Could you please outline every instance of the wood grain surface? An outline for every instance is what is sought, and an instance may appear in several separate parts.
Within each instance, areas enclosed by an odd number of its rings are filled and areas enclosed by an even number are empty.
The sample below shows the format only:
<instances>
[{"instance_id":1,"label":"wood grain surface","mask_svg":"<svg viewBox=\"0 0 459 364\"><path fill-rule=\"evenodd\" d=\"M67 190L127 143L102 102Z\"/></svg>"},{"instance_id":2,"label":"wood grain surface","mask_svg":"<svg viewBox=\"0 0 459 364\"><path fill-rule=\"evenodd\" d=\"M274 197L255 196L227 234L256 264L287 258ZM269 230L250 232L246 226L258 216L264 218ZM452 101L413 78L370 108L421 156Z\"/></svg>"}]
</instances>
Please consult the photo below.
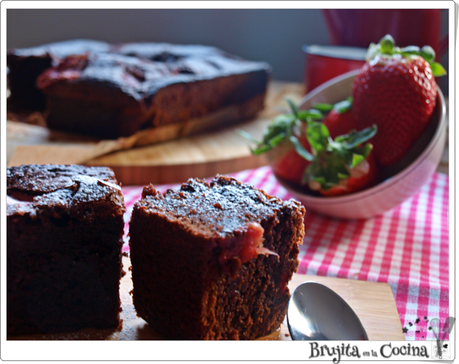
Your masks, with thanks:
<instances>
[{"instance_id":1,"label":"wood grain surface","mask_svg":"<svg viewBox=\"0 0 459 364\"><path fill-rule=\"evenodd\" d=\"M136 185L176 183L183 182L192 177L205 178L219 174L226 174L262 166L268 163L263 156L255 157L250 153L249 143L236 132L241 128L260 140L264 130L273 118L280 113L289 111L285 101L287 97L299 103L305 91L301 84L272 81L266 97L265 109L254 119L236 124L226 128L159 143L135 147L136 142L142 142L143 137L139 136L135 141L129 138L121 138L115 141L98 141L85 137L49 130L43 126L33 125L11 121L7 121L7 165L58 163L108 166L112 168L123 185ZM449 170L448 158L449 154L447 137L445 149L437 171L448 174ZM40 119L39 115L32 114L29 119ZM229 114L235 110L226 110ZM171 131L164 130L165 135ZM150 134L147 139L152 140Z\"/></svg>"},{"instance_id":2,"label":"wood grain surface","mask_svg":"<svg viewBox=\"0 0 459 364\"><path fill-rule=\"evenodd\" d=\"M301 84L272 81L266 94L265 109L252 120L234 123L230 126L185 137L144 146L135 146L143 137L129 138L121 138L115 141L96 141L86 138L49 130L44 127L9 121L7 125L7 157L8 165L59 163L68 164L81 164L111 167L123 185L136 185L176 183L183 182L192 177L205 178L219 174L226 174L261 166L267 163L264 157L256 157L251 154L248 142L237 133L240 128L260 140L266 127L275 116L282 112L288 112L287 97L297 102L303 97L304 89ZM231 114L236 111L232 109L219 116L219 120L224 120L225 114ZM217 116L209 117L212 124ZM163 132L169 134L171 130Z\"/></svg>"},{"instance_id":3,"label":"wood grain surface","mask_svg":"<svg viewBox=\"0 0 459 364\"><path fill-rule=\"evenodd\" d=\"M305 281L314 281L324 284L342 296L345 301L351 306L359 317L367 333L370 340L387 340L396 341L405 340L392 292L388 284L344 279L295 274L289 284L290 292ZM123 325L122 330L106 329L102 330L90 329L81 330L73 333L20 336L7 339L26 340L165 340L154 331L145 321L137 316L130 293L132 286L131 274L129 270L130 262L129 258L123 257L124 270L128 273L121 279L120 290L120 295L122 303L122 313ZM276 332L258 340L291 340L287 327L285 321Z\"/></svg>"}]
</instances>

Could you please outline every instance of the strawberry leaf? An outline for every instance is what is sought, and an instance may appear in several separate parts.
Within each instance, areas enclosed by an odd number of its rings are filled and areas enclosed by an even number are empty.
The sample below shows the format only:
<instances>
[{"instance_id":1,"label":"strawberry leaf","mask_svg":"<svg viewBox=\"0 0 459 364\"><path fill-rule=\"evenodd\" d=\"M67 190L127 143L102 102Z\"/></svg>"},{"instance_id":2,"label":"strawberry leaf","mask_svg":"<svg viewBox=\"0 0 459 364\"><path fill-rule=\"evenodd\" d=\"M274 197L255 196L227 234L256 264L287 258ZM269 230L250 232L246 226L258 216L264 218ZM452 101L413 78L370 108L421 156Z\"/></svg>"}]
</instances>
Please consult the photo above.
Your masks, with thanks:
<instances>
[{"instance_id":1,"label":"strawberry leaf","mask_svg":"<svg viewBox=\"0 0 459 364\"><path fill-rule=\"evenodd\" d=\"M379 44L371 43L369 46L366 56L366 60L367 62L373 59L376 55L380 54L380 48Z\"/></svg>"},{"instance_id":2,"label":"strawberry leaf","mask_svg":"<svg viewBox=\"0 0 459 364\"><path fill-rule=\"evenodd\" d=\"M323 114L319 110L313 109L308 109L310 110L300 111L298 112L297 117L300 120L305 121L309 119L315 120L319 120L323 119Z\"/></svg>"},{"instance_id":3,"label":"strawberry leaf","mask_svg":"<svg viewBox=\"0 0 459 364\"><path fill-rule=\"evenodd\" d=\"M311 162L314 158L302 145L298 139L294 136L293 135L289 138L293 145L298 155L299 155L305 159L306 160Z\"/></svg>"},{"instance_id":4,"label":"strawberry leaf","mask_svg":"<svg viewBox=\"0 0 459 364\"><path fill-rule=\"evenodd\" d=\"M349 150L354 148L370 139L376 134L377 130L377 126L373 125L372 127L367 128L360 131L356 131L354 130L349 133L335 138L334 142L342 144L342 147Z\"/></svg>"},{"instance_id":5,"label":"strawberry leaf","mask_svg":"<svg viewBox=\"0 0 459 364\"><path fill-rule=\"evenodd\" d=\"M284 136L288 134L288 130L291 129L292 124L295 120L295 117L290 114L288 115L279 115L273 119L271 123L265 131L263 137L263 143L266 143L278 135L283 134Z\"/></svg>"},{"instance_id":6,"label":"strawberry leaf","mask_svg":"<svg viewBox=\"0 0 459 364\"><path fill-rule=\"evenodd\" d=\"M325 103L316 103L312 106L316 109L324 113L330 112L334 107L334 105L333 104Z\"/></svg>"},{"instance_id":7,"label":"strawberry leaf","mask_svg":"<svg viewBox=\"0 0 459 364\"><path fill-rule=\"evenodd\" d=\"M377 126L373 126L360 131L353 131L348 134L336 137L333 141L328 134L328 129L323 125L327 131L321 130L317 124L322 124L315 122L308 122L307 133L308 141L311 145L314 156L313 160L306 170L303 176L303 183L308 183L311 188L315 189L315 186L325 190L340 184L340 182L349 178L351 169L363 162L368 156L372 149L372 145L365 142L374 136L377 130ZM315 139L308 133L311 129L316 131ZM320 138L326 138L326 141Z\"/></svg>"},{"instance_id":8,"label":"strawberry leaf","mask_svg":"<svg viewBox=\"0 0 459 364\"><path fill-rule=\"evenodd\" d=\"M253 155L257 156L262 154L263 153L267 152L269 150L273 148L268 144L265 145L263 145L257 148L250 148L250 152L251 151Z\"/></svg>"},{"instance_id":9,"label":"strawberry leaf","mask_svg":"<svg viewBox=\"0 0 459 364\"><path fill-rule=\"evenodd\" d=\"M392 36L388 34L382 38L379 43L380 47L381 53L390 55L393 54L394 46L395 46L395 42Z\"/></svg>"},{"instance_id":10,"label":"strawberry leaf","mask_svg":"<svg viewBox=\"0 0 459 364\"><path fill-rule=\"evenodd\" d=\"M320 184L320 188L327 190L336 185L342 180L349 178L350 174L346 167L346 166L342 159L333 154L327 153L320 153L307 168L303 177L303 181L309 183L310 181L314 181Z\"/></svg>"},{"instance_id":11,"label":"strawberry leaf","mask_svg":"<svg viewBox=\"0 0 459 364\"><path fill-rule=\"evenodd\" d=\"M286 134L285 133L281 133L268 140L267 143L269 145L273 148L274 148L282 142L282 141L286 136Z\"/></svg>"},{"instance_id":12,"label":"strawberry leaf","mask_svg":"<svg viewBox=\"0 0 459 364\"><path fill-rule=\"evenodd\" d=\"M285 133L281 133L274 136L270 139L269 139L262 144L259 144L258 148L252 149L253 148L250 149L252 153L256 156L257 156L270 150L271 149L275 148L277 146L283 141L286 136L286 134Z\"/></svg>"},{"instance_id":13,"label":"strawberry leaf","mask_svg":"<svg viewBox=\"0 0 459 364\"><path fill-rule=\"evenodd\" d=\"M434 62L435 58L435 52L431 46L423 46L421 49L417 46L407 46L402 48L396 47L393 38L388 34L380 40L378 44L371 43L368 49L366 57L366 61L369 62L377 56L382 54L388 56L396 55L400 55L404 57L408 57L415 55L423 57L429 64L435 77L438 77L446 75L445 69L438 63Z\"/></svg>"},{"instance_id":14,"label":"strawberry leaf","mask_svg":"<svg viewBox=\"0 0 459 364\"><path fill-rule=\"evenodd\" d=\"M430 64L432 71L432 75L433 73L434 77L438 77L446 75L446 71L440 63L434 62Z\"/></svg>"},{"instance_id":15,"label":"strawberry leaf","mask_svg":"<svg viewBox=\"0 0 459 364\"><path fill-rule=\"evenodd\" d=\"M257 141L252 135L247 132L243 130L237 130L237 133L244 138L250 142L254 144L259 144L262 142Z\"/></svg>"},{"instance_id":16,"label":"strawberry leaf","mask_svg":"<svg viewBox=\"0 0 459 364\"><path fill-rule=\"evenodd\" d=\"M402 55L409 54L419 54L420 50L421 49L417 46L406 46L408 47L404 47L401 49L401 53Z\"/></svg>"},{"instance_id":17,"label":"strawberry leaf","mask_svg":"<svg viewBox=\"0 0 459 364\"><path fill-rule=\"evenodd\" d=\"M350 166L350 168L352 168L356 166L362 162L365 158L364 156L360 154L354 154L356 153L352 154L352 162Z\"/></svg>"},{"instance_id":18,"label":"strawberry leaf","mask_svg":"<svg viewBox=\"0 0 459 364\"><path fill-rule=\"evenodd\" d=\"M367 143L362 146L357 147L351 150L343 150L339 152L338 152L346 165L350 168L353 168L363 161L365 159L366 159L372 149L372 144L368 143Z\"/></svg>"},{"instance_id":19,"label":"strawberry leaf","mask_svg":"<svg viewBox=\"0 0 459 364\"><path fill-rule=\"evenodd\" d=\"M435 58L435 52L432 47L428 46L423 46L419 53L419 55L422 57L428 62L430 63L434 62Z\"/></svg>"},{"instance_id":20,"label":"strawberry leaf","mask_svg":"<svg viewBox=\"0 0 459 364\"><path fill-rule=\"evenodd\" d=\"M316 154L320 153L326 149L328 145L330 136L328 128L322 123L308 120L307 124L306 135L308 141L312 149Z\"/></svg>"},{"instance_id":21,"label":"strawberry leaf","mask_svg":"<svg viewBox=\"0 0 459 364\"><path fill-rule=\"evenodd\" d=\"M298 117L299 111L299 110L296 104L290 99L286 98L286 100L289 105L291 109L293 114L297 117Z\"/></svg>"},{"instance_id":22,"label":"strawberry leaf","mask_svg":"<svg viewBox=\"0 0 459 364\"><path fill-rule=\"evenodd\" d=\"M327 183L326 179L324 177L318 176L314 176L313 178L309 178L317 182L322 186L325 186Z\"/></svg>"},{"instance_id":23,"label":"strawberry leaf","mask_svg":"<svg viewBox=\"0 0 459 364\"><path fill-rule=\"evenodd\" d=\"M369 143L367 143L362 146L360 146L358 152L366 158L370 153L373 148L373 145Z\"/></svg>"},{"instance_id":24,"label":"strawberry leaf","mask_svg":"<svg viewBox=\"0 0 459 364\"><path fill-rule=\"evenodd\" d=\"M352 97L349 97L349 98L343 101L337 103L333 106L333 110L334 108L338 114L341 114L349 110L352 106Z\"/></svg>"},{"instance_id":25,"label":"strawberry leaf","mask_svg":"<svg viewBox=\"0 0 459 364\"><path fill-rule=\"evenodd\" d=\"M297 120L294 115L290 114L286 115L279 115L273 119L273 120L266 130L264 132L263 139L260 143L248 133L241 130L237 132L243 137L256 145L256 147L250 149L253 154L257 156L270 150L274 148L278 145L289 135L291 135L292 129L295 122Z\"/></svg>"}]
</instances>

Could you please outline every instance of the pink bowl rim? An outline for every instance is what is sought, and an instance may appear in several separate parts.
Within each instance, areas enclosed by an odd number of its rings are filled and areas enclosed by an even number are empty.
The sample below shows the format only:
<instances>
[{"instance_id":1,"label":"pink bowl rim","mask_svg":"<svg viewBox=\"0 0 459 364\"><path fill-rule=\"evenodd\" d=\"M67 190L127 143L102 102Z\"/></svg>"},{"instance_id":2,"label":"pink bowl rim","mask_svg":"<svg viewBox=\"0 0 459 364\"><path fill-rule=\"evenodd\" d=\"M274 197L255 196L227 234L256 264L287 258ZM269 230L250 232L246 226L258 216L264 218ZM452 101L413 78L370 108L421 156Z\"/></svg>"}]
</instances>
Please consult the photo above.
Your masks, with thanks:
<instances>
[{"instance_id":1,"label":"pink bowl rim","mask_svg":"<svg viewBox=\"0 0 459 364\"><path fill-rule=\"evenodd\" d=\"M292 195L301 196L301 200L317 203L324 205L334 205L347 203L362 199L381 192L393 186L417 169L420 163L425 160L440 140L440 137L445 127L446 129L446 110L445 99L441 90L437 85L438 91L438 96L441 102L440 119L432 139L424 150L416 159L397 174L387 179L375 186L366 190L345 196L331 197L317 197L304 194L282 183L281 183ZM311 92L311 94L304 96L309 99L315 96L315 95L331 85L347 78L355 77L359 71L355 70L347 73L328 81ZM300 102L301 104L305 102Z\"/></svg>"}]
</instances>

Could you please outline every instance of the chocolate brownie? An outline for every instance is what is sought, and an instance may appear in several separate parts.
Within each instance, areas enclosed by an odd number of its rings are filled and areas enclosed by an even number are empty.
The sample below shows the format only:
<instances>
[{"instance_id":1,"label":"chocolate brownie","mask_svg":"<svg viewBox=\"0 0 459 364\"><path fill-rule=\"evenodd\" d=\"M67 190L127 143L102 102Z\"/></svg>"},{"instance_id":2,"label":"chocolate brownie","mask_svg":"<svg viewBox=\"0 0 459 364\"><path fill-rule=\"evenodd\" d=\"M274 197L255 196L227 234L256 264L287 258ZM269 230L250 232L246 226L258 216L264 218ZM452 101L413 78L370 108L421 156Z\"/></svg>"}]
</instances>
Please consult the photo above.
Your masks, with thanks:
<instances>
[{"instance_id":1,"label":"chocolate brownie","mask_svg":"<svg viewBox=\"0 0 459 364\"><path fill-rule=\"evenodd\" d=\"M69 41L57 42L29 48L15 49L8 50L7 57L7 63L9 71L8 76L9 86L11 94L9 101L8 108L14 111L35 111L44 111L46 106L46 100L45 96L35 85L37 77L44 71L54 65L67 56L77 54L83 54L89 52L97 52L97 53L109 51L110 45L104 42L92 40L71 40Z\"/></svg>"},{"instance_id":2,"label":"chocolate brownie","mask_svg":"<svg viewBox=\"0 0 459 364\"><path fill-rule=\"evenodd\" d=\"M49 128L85 134L101 138L111 139L134 134L138 130L173 124L180 124L221 111L228 107L237 106L238 110L226 118L228 123L238 122L252 117L263 108L270 71L269 65L265 63L248 61L226 53L214 47L195 45L175 45L164 43L133 43L114 45L103 43L84 52L82 48L63 58L63 52L50 54L55 61L53 67L43 67L38 56L30 56L27 50L10 51L7 59L10 70L11 100L23 99L24 91L19 88L33 89L41 95L39 103L42 108L42 100L46 98L46 118ZM37 78L37 72L32 72L36 80L31 86L32 76L28 77L27 86L13 86L20 84L16 80L26 60L42 72ZM24 74L32 73L24 69ZM45 60L51 57L43 56Z\"/></svg>"},{"instance_id":3,"label":"chocolate brownie","mask_svg":"<svg viewBox=\"0 0 459 364\"><path fill-rule=\"evenodd\" d=\"M304 232L303 221L305 210L296 200L283 201L260 190L225 176L217 176L208 184L205 180L191 179L177 191L169 190L162 194L151 185L144 188L141 200L135 204L130 224L130 241L133 287L133 301L138 315L144 319L160 334L168 338L181 339L255 339L269 334L278 329L285 316L290 293L287 285L298 266L299 245L303 242Z\"/></svg>"},{"instance_id":4,"label":"chocolate brownie","mask_svg":"<svg viewBox=\"0 0 459 364\"><path fill-rule=\"evenodd\" d=\"M83 328L117 328L121 324L119 315L120 309L119 285L122 272L121 250L124 224L123 217L125 210L123 195L112 170L104 167L87 167L72 165L25 165L7 168L7 335L39 333L70 332Z\"/></svg>"}]
</instances>

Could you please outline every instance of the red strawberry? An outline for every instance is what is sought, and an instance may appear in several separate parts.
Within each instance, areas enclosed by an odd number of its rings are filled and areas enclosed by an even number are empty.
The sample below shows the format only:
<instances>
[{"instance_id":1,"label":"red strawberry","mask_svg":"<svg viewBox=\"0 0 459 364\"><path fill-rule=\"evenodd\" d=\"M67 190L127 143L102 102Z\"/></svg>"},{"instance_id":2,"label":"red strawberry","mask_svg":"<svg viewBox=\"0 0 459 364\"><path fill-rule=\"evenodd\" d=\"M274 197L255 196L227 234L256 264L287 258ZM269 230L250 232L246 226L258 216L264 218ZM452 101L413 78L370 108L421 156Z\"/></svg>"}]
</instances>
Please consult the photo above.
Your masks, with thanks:
<instances>
[{"instance_id":1,"label":"red strawberry","mask_svg":"<svg viewBox=\"0 0 459 364\"><path fill-rule=\"evenodd\" d=\"M331 138L333 139L338 136L346 134L353 130L357 130L358 127L351 109L340 113L335 107L325 117L322 122L326 125L329 130Z\"/></svg>"},{"instance_id":2,"label":"red strawberry","mask_svg":"<svg viewBox=\"0 0 459 364\"><path fill-rule=\"evenodd\" d=\"M374 148L374 157L379 164L385 166L392 165L403 157L414 143L427 128L436 103L437 88L434 76L445 74L444 70L438 63L434 63L435 54L432 48L427 46L421 49L413 46L402 48L395 47L393 38L388 34L377 45L371 44L367 56L367 62L356 77L352 86L353 104L353 112L359 129L377 124L378 132L372 141Z\"/></svg>"},{"instance_id":3,"label":"red strawberry","mask_svg":"<svg viewBox=\"0 0 459 364\"><path fill-rule=\"evenodd\" d=\"M299 185L304 184L303 177L306 169L310 163L304 157L300 156L290 142L268 151L271 166L275 175L286 181ZM352 112L350 109L350 102L346 109L342 109L335 107L325 116L322 122L328 129L331 138L334 139L338 136L348 134L352 131L358 129ZM301 145L308 152L312 154L311 147L306 137L306 127L302 124L301 136L296 136ZM336 187L341 191L351 190ZM356 185L351 191L355 191L358 189ZM355 178L362 181L362 185L364 183L362 178ZM377 168L373 167L371 173ZM354 183L353 178L351 178L351 183Z\"/></svg>"},{"instance_id":4,"label":"red strawberry","mask_svg":"<svg viewBox=\"0 0 459 364\"><path fill-rule=\"evenodd\" d=\"M286 142L274 149L268 150L268 157L272 169L275 176L284 180L284 181L292 183L296 185L301 185L302 183L304 173L310 162L305 159L297 153L294 147L288 142ZM299 140L303 147L310 153L311 149L305 137L301 137Z\"/></svg>"},{"instance_id":5,"label":"red strawberry","mask_svg":"<svg viewBox=\"0 0 459 364\"><path fill-rule=\"evenodd\" d=\"M351 170L350 171L350 177L342 180L336 185L327 190L320 188L318 190L321 195L329 197L343 195L357 192L372 186L378 181L378 170L372 153L370 153L365 161L362 162Z\"/></svg>"}]
</instances>

